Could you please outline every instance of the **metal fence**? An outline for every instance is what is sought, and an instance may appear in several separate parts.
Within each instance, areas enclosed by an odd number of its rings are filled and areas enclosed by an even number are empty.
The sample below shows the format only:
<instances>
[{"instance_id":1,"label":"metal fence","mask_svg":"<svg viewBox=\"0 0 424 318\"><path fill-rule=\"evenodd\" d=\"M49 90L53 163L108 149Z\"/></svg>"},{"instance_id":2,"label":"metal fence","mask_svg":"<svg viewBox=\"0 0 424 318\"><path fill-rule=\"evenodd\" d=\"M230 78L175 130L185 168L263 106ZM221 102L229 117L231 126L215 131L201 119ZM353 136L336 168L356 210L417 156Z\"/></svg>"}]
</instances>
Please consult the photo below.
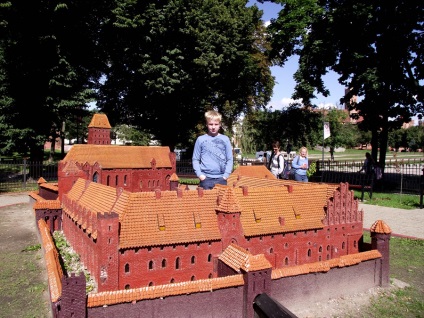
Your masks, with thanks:
<instances>
[{"instance_id":1,"label":"metal fence","mask_svg":"<svg viewBox=\"0 0 424 318\"><path fill-rule=\"evenodd\" d=\"M420 187L423 187L424 173L424 158L415 159L388 160L385 162L383 178L380 180L376 180L375 186L375 190L379 191L407 193L415 194L420 192ZM316 181L318 181L322 171L332 171L348 173L357 173L362 168L364 161L322 161L318 160L317 163Z\"/></svg>"},{"instance_id":2,"label":"metal fence","mask_svg":"<svg viewBox=\"0 0 424 318\"><path fill-rule=\"evenodd\" d=\"M25 159L21 160L8 160L2 159L0 162L0 192L24 191L36 189L39 178L42 177L49 182L57 182L57 162L31 162ZM424 164L424 158L414 159L390 160L386 161L383 178L376 183L376 190L406 193L419 193L420 189L424 180L423 174ZM320 176L322 171L333 171L349 173L358 172L363 165L363 161L342 161L316 160L317 170L313 177L309 178L311 182L320 182ZM191 159L177 161L176 170L177 175L181 178L196 178L194 172ZM266 161L250 159L241 159L234 162L239 165L266 165Z\"/></svg>"},{"instance_id":3,"label":"metal fence","mask_svg":"<svg viewBox=\"0 0 424 318\"><path fill-rule=\"evenodd\" d=\"M25 191L37 189L38 185L37 183L41 176L48 182L57 182L58 166L57 162L31 162L25 159L21 160L9 160L1 159L0 164L0 192Z\"/></svg>"}]
</instances>

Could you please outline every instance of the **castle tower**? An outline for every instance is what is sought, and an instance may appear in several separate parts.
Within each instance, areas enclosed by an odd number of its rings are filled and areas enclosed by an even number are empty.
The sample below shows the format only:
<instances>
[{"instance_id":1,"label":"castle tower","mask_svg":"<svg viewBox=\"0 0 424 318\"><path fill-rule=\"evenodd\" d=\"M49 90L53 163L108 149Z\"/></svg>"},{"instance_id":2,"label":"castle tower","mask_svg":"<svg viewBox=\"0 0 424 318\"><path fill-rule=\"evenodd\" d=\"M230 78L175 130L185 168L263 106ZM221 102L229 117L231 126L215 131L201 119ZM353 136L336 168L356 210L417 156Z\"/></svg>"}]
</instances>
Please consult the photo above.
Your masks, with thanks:
<instances>
[{"instance_id":1,"label":"castle tower","mask_svg":"<svg viewBox=\"0 0 424 318\"><path fill-rule=\"evenodd\" d=\"M106 115L104 114L99 114L95 113L88 127L88 144L107 145L111 145L110 131L111 133L111 126Z\"/></svg>"},{"instance_id":2,"label":"castle tower","mask_svg":"<svg viewBox=\"0 0 424 318\"><path fill-rule=\"evenodd\" d=\"M98 272L95 274L99 292L106 291L111 291L119 289L118 283L119 283L118 261L119 239L119 218L118 214L114 212L108 213L97 213L97 251L96 255L98 264Z\"/></svg>"},{"instance_id":3,"label":"castle tower","mask_svg":"<svg viewBox=\"0 0 424 318\"><path fill-rule=\"evenodd\" d=\"M389 279L390 259L390 252L389 248L390 246L391 230L389 226L385 222L381 220L376 220L370 229L371 241L371 245L372 249L377 249L382 255L382 262L380 278L380 285L383 287L387 287L390 283Z\"/></svg>"}]
</instances>

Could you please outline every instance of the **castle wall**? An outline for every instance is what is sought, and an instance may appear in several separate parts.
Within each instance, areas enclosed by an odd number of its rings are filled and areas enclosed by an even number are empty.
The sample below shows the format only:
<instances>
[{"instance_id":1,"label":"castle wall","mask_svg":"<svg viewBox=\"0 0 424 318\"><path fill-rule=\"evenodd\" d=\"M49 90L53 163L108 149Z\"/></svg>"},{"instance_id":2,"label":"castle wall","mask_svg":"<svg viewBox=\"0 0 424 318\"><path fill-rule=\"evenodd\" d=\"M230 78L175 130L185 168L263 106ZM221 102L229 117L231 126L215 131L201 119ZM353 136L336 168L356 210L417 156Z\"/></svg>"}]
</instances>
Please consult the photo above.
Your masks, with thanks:
<instances>
[{"instance_id":1,"label":"castle wall","mask_svg":"<svg viewBox=\"0 0 424 318\"><path fill-rule=\"evenodd\" d=\"M380 286L379 282L382 266L380 259L366 260L352 266L336 267L327 272L322 272L286 277L272 281L271 293L270 296L292 311L302 309L314 302L328 301L328 299L351 295L361 292L365 292L371 288Z\"/></svg>"},{"instance_id":2,"label":"castle wall","mask_svg":"<svg viewBox=\"0 0 424 318\"><path fill-rule=\"evenodd\" d=\"M124 315L126 318L139 317L155 317L162 318L166 317L181 318L193 317L200 318L206 317L211 318L221 317L232 318L238 318L242 317L243 307L243 294L244 286L221 289L210 292L206 292L166 297L162 299L154 299L131 303L125 303L103 307L87 308L87 318L120 318Z\"/></svg>"},{"instance_id":3,"label":"castle wall","mask_svg":"<svg viewBox=\"0 0 424 318\"><path fill-rule=\"evenodd\" d=\"M221 246L220 242L205 242L197 244L177 245L147 248L139 248L119 251L119 289L133 288L151 286L195 280L217 277L214 265L214 260L221 251Z\"/></svg>"},{"instance_id":4,"label":"castle wall","mask_svg":"<svg viewBox=\"0 0 424 318\"><path fill-rule=\"evenodd\" d=\"M36 220L37 224L39 220L42 219L47 223L47 227L48 227L51 233L62 228L62 210L60 209L36 209L35 212Z\"/></svg>"},{"instance_id":5,"label":"castle wall","mask_svg":"<svg viewBox=\"0 0 424 318\"><path fill-rule=\"evenodd\" d=\"M48 200L56 200L58 196L58 192L54 190L42 187L39 187L39 194L43 199Z\"/></svg>"},{"instance_id":6,"label":"castle wall","mask_svg":"<svg viewBox=\"0 0 424 318\"><path fill-rule=\"evenodd\" d=\"M245 317L253 318L253 303L250 299L260 291L251 291L251 297L246 297L248 290L254 285L246 286L227 288L207 292L165 297L161 299L147 299L140 301L100 307L87 308L87 317L111 317L122 317L122 312L127 317L192 317L201 318L224 317L232 317L236 318ZM325 301L331 298L341 297L367 291L371 288L379 286L379 277L382 269L380 259L372 259L352 266L338 267L333 268L327 272L323 272L292 276L279 279L272 280L269 286L264 291L291 311L297 311L315 302ZM244 308L242 299L249 300Z\"/></svg>"},{"instance_id":7,"label":"castle wall","mask_svg":"<svg viewBox=\"0 0 424 318\"><path fill-rule=\"evenodd\" d=\"M112 169L99 171L101 178L100 183L106 185L114 187L121 187L125 190L131 192L150 191L154 191L155 189L159 189L163 191L170 189L170 177L176 170L158 168L160 169Z\"/></svg>"}]
</instances>

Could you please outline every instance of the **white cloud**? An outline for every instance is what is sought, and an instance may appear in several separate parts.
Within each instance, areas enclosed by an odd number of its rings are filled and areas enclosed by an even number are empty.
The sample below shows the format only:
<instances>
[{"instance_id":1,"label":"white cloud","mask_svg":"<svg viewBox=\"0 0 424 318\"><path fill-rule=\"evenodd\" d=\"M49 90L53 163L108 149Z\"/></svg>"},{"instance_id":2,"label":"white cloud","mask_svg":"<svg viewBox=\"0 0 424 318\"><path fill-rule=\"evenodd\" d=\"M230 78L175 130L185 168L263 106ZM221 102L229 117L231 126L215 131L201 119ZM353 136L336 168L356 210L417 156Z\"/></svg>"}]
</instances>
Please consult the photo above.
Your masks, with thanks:
<instances>
[{"instance_id":1,"label":"white cloud","mask_svg":"<svg viewBox=\"0 0 424 318\"><path fill-rule=\"evenodd\" d=\"M324 103L320 102L322 103L317 104L317 107L320 109L326 109L337 108L337 106L335 104L331 103Z\"/></svg>"},{"instance_id":2,"label":"white cloud","mask_svg":"<svg viewBox=\"0 0 424 318\"><path fill-rule=\"evenodd\" d=\"M301 103L301 100L295 100L291 98L290 98L285 97L278 101L273 100L268 104L268 108L271 108L272 106L272 110L281 110L285 108L289 107L290 104L295 103Z\"/></svg>"}]
</instances>

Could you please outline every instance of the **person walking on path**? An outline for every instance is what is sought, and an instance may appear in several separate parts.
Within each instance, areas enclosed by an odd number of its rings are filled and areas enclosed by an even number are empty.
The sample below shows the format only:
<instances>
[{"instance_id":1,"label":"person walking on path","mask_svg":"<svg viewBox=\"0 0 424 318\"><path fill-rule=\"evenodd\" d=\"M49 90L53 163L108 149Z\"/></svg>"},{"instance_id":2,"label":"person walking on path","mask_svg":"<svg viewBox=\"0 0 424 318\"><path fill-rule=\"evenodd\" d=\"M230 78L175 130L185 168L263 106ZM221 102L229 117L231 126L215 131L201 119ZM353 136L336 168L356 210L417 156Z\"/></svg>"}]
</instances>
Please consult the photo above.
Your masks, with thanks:
<instances>
[{"instance_id":1,"label":"person walking on path","mask_svg":"<svg viewBox=\"0 0 424 318\"><path fill-rule=\"evenodd\" d=\"M331 161L334 161L334 147L331 146L330 149L330 157Z\"/></svg>"},{"instance_id":2,"label":"person walking on path","mask_svg":"<svg viewBox=\"0 0 424 318\"><path fill-rule=\"evenodd\" d=\"M210 110L205 113L205 118L208 132L205 134L198 137L195 143L192 160L194 171L200 182L199 186L206 190L211 189L217 184L227 185L227 180L233 169L233 160L232 147L228 137L219 133L221 126L222 115L216 111Z\"/></svg>"}]
</instances>

